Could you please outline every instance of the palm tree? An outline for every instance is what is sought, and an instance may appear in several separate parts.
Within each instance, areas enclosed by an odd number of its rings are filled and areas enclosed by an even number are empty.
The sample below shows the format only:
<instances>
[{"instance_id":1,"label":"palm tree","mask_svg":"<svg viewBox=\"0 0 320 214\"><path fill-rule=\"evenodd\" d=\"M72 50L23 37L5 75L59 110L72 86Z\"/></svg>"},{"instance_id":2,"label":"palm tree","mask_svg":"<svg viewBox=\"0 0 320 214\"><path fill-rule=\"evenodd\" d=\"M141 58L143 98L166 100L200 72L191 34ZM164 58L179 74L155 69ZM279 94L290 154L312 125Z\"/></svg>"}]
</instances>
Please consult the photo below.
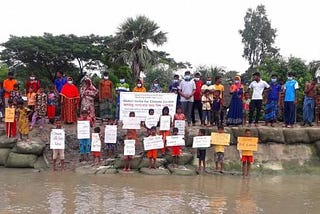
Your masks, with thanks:
<instances>
[{"instance_id":1,"label":"palm tree","mask_svg":"<svg viewBox=\"0 0 320 214\"><path fill-rule=\"evenodd\" d=\"M148 63L154 64L159 57L158 52L150 50L147 45L149 43L159 46L163 44L167 41L166 33L159 30L159 26L155 22L150 20L145 16L138 16L135 18L129 18L123 23L118 27L118 31L116 33L115 41L118 51L119 49L118 57L126 63L130 65L133 73L133 77L137 80L140 76L140 72L144 70L144 69Z\"/></svg>"}]
</instances>

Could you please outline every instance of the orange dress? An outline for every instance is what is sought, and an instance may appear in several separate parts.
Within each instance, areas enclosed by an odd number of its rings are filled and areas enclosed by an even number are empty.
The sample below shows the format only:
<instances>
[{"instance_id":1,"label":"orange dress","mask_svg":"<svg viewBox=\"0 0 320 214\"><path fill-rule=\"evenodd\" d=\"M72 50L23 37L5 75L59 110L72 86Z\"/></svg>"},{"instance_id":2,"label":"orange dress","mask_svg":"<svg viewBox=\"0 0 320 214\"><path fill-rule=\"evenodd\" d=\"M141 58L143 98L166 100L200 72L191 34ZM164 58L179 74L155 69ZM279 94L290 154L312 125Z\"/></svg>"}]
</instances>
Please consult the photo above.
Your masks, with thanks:
<instances>
[{"instance_id":1,"label":"orange dress","mask_svg":"<svg viewBox=\"0 0 320 214\"><path fill-rule=\"evenodd\" d=\"M72 123L77 121L77 111L79 103L79 92L76 86L72 84L65 84L62 89L61 92L61 105L62 103L61 110L61 120L68 123Z\"/></svg>"}]
</instances>

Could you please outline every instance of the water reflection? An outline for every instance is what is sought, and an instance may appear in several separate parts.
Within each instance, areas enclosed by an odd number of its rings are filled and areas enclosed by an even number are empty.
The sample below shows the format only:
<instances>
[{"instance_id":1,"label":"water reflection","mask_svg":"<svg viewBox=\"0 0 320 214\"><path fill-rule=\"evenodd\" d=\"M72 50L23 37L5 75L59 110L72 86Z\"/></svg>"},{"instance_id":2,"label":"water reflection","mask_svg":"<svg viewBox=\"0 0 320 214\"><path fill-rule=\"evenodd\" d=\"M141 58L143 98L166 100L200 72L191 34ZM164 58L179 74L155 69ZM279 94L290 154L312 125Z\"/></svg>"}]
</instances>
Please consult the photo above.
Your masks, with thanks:
<instances>
[{"instance_id":1,"label":"water reflection","mask_svg":"<svg viewBox=\"0 0 320 214\"><path fill-rule=\"evenodd\" d=\"M242 178L241 180L240 178L240 184L239 193L237 194L236 205L235 213L242 214L253 213L257 213L258 210L257 205L253 199L252 193L250 189L250 179L246 178Z\"/></svg>"}]
</instances>

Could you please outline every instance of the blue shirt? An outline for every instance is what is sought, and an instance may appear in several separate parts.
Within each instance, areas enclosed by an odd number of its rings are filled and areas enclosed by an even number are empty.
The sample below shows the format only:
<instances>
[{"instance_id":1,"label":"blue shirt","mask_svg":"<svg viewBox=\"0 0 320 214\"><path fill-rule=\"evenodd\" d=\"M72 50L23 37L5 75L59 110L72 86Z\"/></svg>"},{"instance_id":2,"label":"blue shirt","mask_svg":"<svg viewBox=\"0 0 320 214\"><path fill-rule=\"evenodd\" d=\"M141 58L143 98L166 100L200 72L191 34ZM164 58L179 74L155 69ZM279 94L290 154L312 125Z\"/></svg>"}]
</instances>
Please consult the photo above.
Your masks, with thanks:
<instances>
[{"instance_id":1,"label":"blue shirt","mask_svg":"<svg viewBox=\"0 0 320 214\"><path fill-rule=\"evenodd\" d=\"M291 102L295 101L295 90L299 88L298 83L297 81L293 79L294 80L287 80L284 86L285 92L285 94L284 101Z\"/></svg>"},{"instance_id":2,"label":"blue shirt","mask_svg":"<svg viewBox=\"0 0 320 214\"><path fill-rule=\"evenodd\" d=\"M61 92L63 86L67 83L67 79L63 77L61 79L57 78L55 79L54 84L56 88L59 93Z\"/></svg>"},{"instance_id":3,"label":"blue shirt","mask_svg":"<svg viewBox=\"0 0 320 214\"><path fill-rule=\"evenodd\" d=\"M279 98L279 94L281 91L281 85L279 83L275 82L272 82L268 85L270 85L270 90L268 96L268 100L278 100Z\"/></svg>"}]
</instances>

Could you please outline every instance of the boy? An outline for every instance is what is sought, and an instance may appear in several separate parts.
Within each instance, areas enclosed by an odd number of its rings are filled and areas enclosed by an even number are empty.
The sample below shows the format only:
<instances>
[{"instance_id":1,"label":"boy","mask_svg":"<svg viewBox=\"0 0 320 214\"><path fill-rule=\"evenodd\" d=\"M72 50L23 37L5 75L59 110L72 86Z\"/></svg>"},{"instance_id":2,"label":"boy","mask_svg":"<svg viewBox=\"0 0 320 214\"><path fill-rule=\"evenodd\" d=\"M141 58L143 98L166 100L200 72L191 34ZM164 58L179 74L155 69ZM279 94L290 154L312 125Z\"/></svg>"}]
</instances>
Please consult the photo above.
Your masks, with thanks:
<instances>
[{"instance_id":1,"label":"boy","mask_svg":"<svg viewBox=\"0 0 320 214\"><path fill-rule=\"evenodd\" d=\"M56 161L59 154L59 156L61 167L61 171L64 171L65 170L64 163L65 156L64 153L64 149L53 149L53 171L56 171ZM57 119L56 119L55 123L56 129L63 129L62 126L61 120L59 118Z\"/></svg>"},{"instance_id":2,"label":"boy","mask_svg":"<svg viewBox=\"0 0 320 214\"><path fill-rule=\"evenodd\" d=\"M198 148L197 151L197 157L199 160L198 169L199 173L201 171L205 171L205 165L206 167L205 163L206 153L206 148ZM204 136L206 131L205 129L199 129L198 136ZM201 164L202 162L203 167L202 169Z\"/></svg>"},{"instance_id":3,"label":"boy","mask_svg":"<svg viewBox=\"0 0 320 214\"><path fill-rule=\"evenodd\" d=\"M218 90L214 91L214 95L212 104L213 122L214 122L216 126L220 125L220 119L222 104L222 99L220 97L220 92L221 91Z\"/></svg>"},{"instance_id":4,"label":"boy","mask_svg":"<svg viewBox=\"0 0 320 214\"><path fill-rule=\"evenodd\" d=\"M126 139L133 140L137 141L136 142L135 144L137 144L138 140L137 132L136 129L129 129L127 130ZM125 171L130 171L131 169L131 162L133 157L131 155L128 155L124 156L125 165L124 170ZM129 117L135 117L135 113L134 112L130 112L129 115Z\"/></svg>"},{"instance_id":5,"label":"boy","mask_svg":"<svg viewBox=\"0 0 320 214\"><path fill-rule=\"evenodd\" d=\"M245 92L244 94L243 105L243 125L245 125L247 123L248 119L249 112L249 108L251 100L250 98L250 94L249 92Z\"/></svg>"},{"instance_id":6,"label":"boy","mask_svg":"<svg viewBox=\"0 0 320 214\"><path fill-rule=\"evenodd\" d=\"M111 157L110 158L114 155L115 155L116 149L116 143L106 143L107 157L107 158ZM108 119L107 121L107 125L115 125L115 121L112 119Z\"/></svg>"},{"instance_id":7,"label":"boy","mask_svg":"<svg viewBox=\"0 0 320 214\"><path fill-rule=\"evenodd\" d=\"M101 148L99 152L98 151L94 151L92 152L93 160L93 165L100 165L101 161ZM94 133L98 133L99 135L100 140L102 143L101 139L100 132L101 131L100 127L95 127L94 129ZM96 160L97 158L97 162L96 164Z\"/></svg>"},{"instance_id":8,"label":"boy","mask_svg":"<svg viewBox=\"0 0 320 214\"><path fill-rule=\"evenodd\" d=\"M54 119L56 114L56 101L58 97L57 92L56 94L55 86L51 86L47 96L48 103L47 104L47 116L49 120L49 121L52 125L54 123Z\"/></svg>"},{"instance_id":9,"label":"boy","mask_svg":"<svg viewBox=\"0 0 320 214\"><path fill-rule=\"evenodd\" d=\"M172 146L171 151L172 151L173 163L173 167L174 167L178 166L181 153L181 146ZM171 135L178 135L179 130L177 130L179 129L175 127L174 129L173 127L173 134Z\"/></svg>"},{"instance_id":10,"label":"boy","mask_svg":"<svg viewBox=\"0 0 320 214\"><path fill-rule=\"evenodd\" d=\"M151 149L153 150L148 150L147 152L147 156L149 159L149 169L154 168L155 170L156 166L156 161L158 153L158 150L156 149ZM148 137L151 136L156 136L156 126L152 126L154 127L151 127L150 132Z\"/></svg>"},{"instance_id":11,"label":"boy","mask_svg":"<svg viewBox=\"0 0 320 214\"><path fill-rule=\"evenodd\" d=\"M241 152L242 170L242 175L244 176L248 176L250 175L250 171L251 165L252 164L254 160L253 155L253 151L247 150L242 150ZM251 131L250 129L246 129L245 132L245 137L251 137Z\"/></svg>"},{"instance_id":12,"label":"boy","mask_svg":"<svg viewBox=\"0 0 320 214\"><path fill-rule=\"evenodd\" d=\"M284 117L285 127L290 128L292 128L294 123L295 123L295 109L297 102L297 91L299 88L298 82L294 79L294 77L293 73L289 72L288 75L288 79L284 85Z\"/></svg>"},{"instance_id":13,"label":"boy","mask_svg":"<svg viewBox=\"0 0 320 214\"><path fill-rule=\"evenodd\" d=\"M89 155L91 151L91 142L90 138L86 139L79 139L80 147L79 145L80 151L80 156L81 156L79 161L85 161L83 160L89 161ZM90 123L90 127L93 127L93 120L89 116L87 110L82 110L81 115L79 119L81 121L89 121Z\"/></svg>"},{"instance_id":14,"label":"boy","mask_svg":"<svg viewBox=\"0 0 320 214\"><path fill-rule=\"evenodd\" d=\"M225 146L221 145L216 145L214 146L215 156L215 169L216 171L220 171L220 173L223 173L224 159L224 150ZM224 133L224 127L221 125L219 125L218 128L218 133L220 134ZM219 163L220 165L220 170L219 167Z\"/></svg>"}]
</instances>

